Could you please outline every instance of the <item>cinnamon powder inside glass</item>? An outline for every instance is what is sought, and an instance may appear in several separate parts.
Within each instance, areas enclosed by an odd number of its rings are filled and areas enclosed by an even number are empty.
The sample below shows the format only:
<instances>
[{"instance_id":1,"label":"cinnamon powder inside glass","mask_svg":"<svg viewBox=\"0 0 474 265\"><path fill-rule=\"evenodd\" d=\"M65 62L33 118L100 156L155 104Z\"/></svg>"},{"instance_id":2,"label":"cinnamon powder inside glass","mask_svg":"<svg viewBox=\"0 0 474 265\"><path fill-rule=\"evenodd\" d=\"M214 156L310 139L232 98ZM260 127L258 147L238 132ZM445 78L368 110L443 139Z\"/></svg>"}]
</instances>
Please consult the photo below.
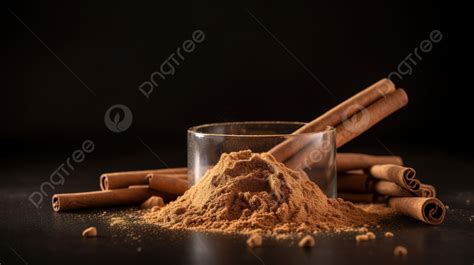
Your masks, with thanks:
<instances>
[{"instance_id":1,"label":"cinnamon powder inside glass","mask_svg":"<svg viewBox=\"0 0 474 265\"><path fill-rule=\"evenodd\" d=\"M160 210L155 212L148 212L144 217L146 222L173 229L189 229L197 231L210 231L249 234L260 233L281 238L282 235L324 231L354 231L364 226L376 224L391 212L381 206L374 211L368 212L357 207L353 204L339 199L331 199L326 196L315 183L310 180L304 172L297 172L276 161L274 157L265 153L253 153L247 150L222 155L216 166L209 170L201 180L183 195Z\"/></svg>"}]
</instances>

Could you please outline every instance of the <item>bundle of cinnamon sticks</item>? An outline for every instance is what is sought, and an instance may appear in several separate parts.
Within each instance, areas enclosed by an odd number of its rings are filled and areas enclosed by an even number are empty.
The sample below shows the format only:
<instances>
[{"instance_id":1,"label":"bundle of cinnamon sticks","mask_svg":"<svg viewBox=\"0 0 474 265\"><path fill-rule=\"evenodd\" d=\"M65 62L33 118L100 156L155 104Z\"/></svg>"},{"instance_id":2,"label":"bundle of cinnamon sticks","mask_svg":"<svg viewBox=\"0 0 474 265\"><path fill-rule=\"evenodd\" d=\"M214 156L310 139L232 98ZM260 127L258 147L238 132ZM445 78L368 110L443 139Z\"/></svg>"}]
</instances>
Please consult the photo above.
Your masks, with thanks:
<instances>
[{"instance_id":1,"label":"bundle of cinnamon sticks","mask_svg":"<svg viewBox=\"0 0 474 265\"><path fill-rule=\"evenodd\" d=\"M338 192L338 196L348 201L369 203L376 202L385 202L402 213L429 224L442 224L446 211L444 204L436 198L436 190L434 186L423 183L416 177L416 171L412 168L404 166L401 158L397 156L379 156L363 154L347 153L338 153L336 159L338 167L338 181L337 186Z\"/></svg>"},{"instance_id":2,"label":"bundle of cinnamon sticks","mask_svg":"<svg viewBox=\"0 0 474 265\"><path fill-rule=\"evenodd\" d=\"M436 192L433 186L423 184L416 179L414 170L403 166L401 158L386 156L374 156L359 154L338 154L336 163L340 175L338 189L346 199L354 201L374 201L384 196L390 206L405 214L430 224L439 224L443 222L446 210L442 202L435 198ZM65 194L57 194L53 196L53 210L58 211L97 207L123 205L131 205L141 203L151 196L159 196L169 201L184 193L188 188L186 168L163 169L110 173L103 174L100 178L100 191ZM341 147L408 103L408 97L403 89L397 88L389 79L382 79L348 99L294 132L296 134L322 131L329 127L336 128L336 147ZM298 170L313 166L307 162L315 147L313 142L302 140L298 138L289 138L268 151L278 160L284 163L289 167Z\"/></svg>"},{"instance_id":3,"label":"bundle of cinnamon sticks","mask_svg":"<svg viewBox=\"0 0 474 265\"><path fill-rule=\"evenodd\" d=\"M165 201L170 201L175 199L182 194L188 189L187 172L187 168L176 168L149 170L119 172L111 173L106 173L100 176L100 186L101 190L97 191L75 193L59 194L54 195L52 201L53 210L57 212L78 209L115 206L132 205L136 205L141 203L153 196L159 196Z\"/></svg>"}]
</instances>

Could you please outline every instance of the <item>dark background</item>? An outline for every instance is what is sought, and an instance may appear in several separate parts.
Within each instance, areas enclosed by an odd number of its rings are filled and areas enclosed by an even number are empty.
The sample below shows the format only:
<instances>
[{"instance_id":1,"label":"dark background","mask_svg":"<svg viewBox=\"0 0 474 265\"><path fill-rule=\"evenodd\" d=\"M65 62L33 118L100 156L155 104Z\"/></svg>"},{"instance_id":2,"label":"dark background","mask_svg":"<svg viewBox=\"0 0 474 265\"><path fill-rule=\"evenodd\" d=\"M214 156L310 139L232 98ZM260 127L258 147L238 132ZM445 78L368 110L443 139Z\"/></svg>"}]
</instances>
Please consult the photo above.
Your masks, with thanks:
<instances>
[{"instance_id":1,"label":"dark background","mask_svg":"<svg viewBox=\"0 0 474 265\"><path fill-rule=\"evenodd\" d=\"M399 63L436 29L442 32L442 41L434 44L431 52L423 53L412 74L394 79L395 85L406 89L410 100L408 105L341 149L367 153L401 155L407 164L416 168L421 179L437 187L440 198L458 211L450 213L444 226L433 228L409 221L400 225L400 244L406 244L412 253L411 263L448 263L447 255L472 263L466 250L473 238L470 220L474 169L470 137L471 92L469 55L471 51L468 8L445 1L372 1L241 1L234 3L219 1L47 1L3 1L0 11L2 15L0 121L0 227L0 263L22 264L20 256L28 262L39 261L82 262L89 257L98 260L133 261L137 252L121 243L110 244L108 235L92 244L77 237L81 230L94 219L100 226L107 225L86 214L52 214L47 197L37 210L27 199L87 138L95 142L95 149L51 194L98 189L98 177L102 172L186 165L186 129L194 125L212 122L256 120L287 120L310 121L343 100L396 70ZM303 256L297 248L287 255L279 250L260 250L267 264L296 257L299 263L334 262L390 263L392 244L369 249L369 260L364 248L355 250L350 236L341 246L339 239L327 241L334 245ZM205 31L205 40L176 67L176 73L160 83L148 100L137 89L197 29ZM104 124L104 113L113 104L125 104L133 111L133 125L121 134L110 132ZM170 262L181 249L186 250L190 241L172 241L168 232L163 240L146 239L155 255ZM211 242L222 253L230 253L225 259L240 257L239 262L260 262L242 248L242 242L226 237ZM154 255L145 249L139 260L146 263ZM185 263L209 263L205 258L189 261L185 254ZM286 249L282 244L274 243L277 248ZM97 252L98 248L104 249L105 256Z\"/></svg>"},{"instance_id":2,"label":"dark background","mask_svg":"<svg viewBox=\"0 0 474 265\"><path fill-rule=\"evenodd\" d=\"M288 120L309 121L344 99L387 75L434 30L441 30L443 39L415 65L411 75L393 79L397 86L408 90L410 105L369 132L388 144L397 143L432 145L450 149L464 149L449 138L464 133L456 129L457 123L468 110L467 106L462 106L464 89L449 81L450 56L450 52L460 47L454 45L448 6L436 1L343 1L302 1L278 3L267 1L256 3L252 1L227 4L218 1L160 2L152 1L147 3L123 1L104 3L95 1L71 3L59 1L25 3L21 1L12 1L2 10L6 32L2 42L3 86L0 140L4 150L19 151L18 146L29 149L36 145L47 145L49 149L70 148L69 141L82 141L86 138L104 139L103 145L128 142L127 137L138 135L157 148L170 145L184 151L186 129L193 125L210 122L254 120ZM203 30L207 37L176 69L176 74L161 82L148 101L138 90L140 83L150 80L150 75L197 29ZM107 107L120 103L129 106L135 115L130 131L118 135L106 130L103 119ZM255 21L249 11L308 68L311 74ZM82 80L83 84L14 16L13 12ZM311 76L316 76L333 95ZM372 144L373 136L363 144ZM84 84L97 94L90 93Z\"/></svg>"}]
</instances>

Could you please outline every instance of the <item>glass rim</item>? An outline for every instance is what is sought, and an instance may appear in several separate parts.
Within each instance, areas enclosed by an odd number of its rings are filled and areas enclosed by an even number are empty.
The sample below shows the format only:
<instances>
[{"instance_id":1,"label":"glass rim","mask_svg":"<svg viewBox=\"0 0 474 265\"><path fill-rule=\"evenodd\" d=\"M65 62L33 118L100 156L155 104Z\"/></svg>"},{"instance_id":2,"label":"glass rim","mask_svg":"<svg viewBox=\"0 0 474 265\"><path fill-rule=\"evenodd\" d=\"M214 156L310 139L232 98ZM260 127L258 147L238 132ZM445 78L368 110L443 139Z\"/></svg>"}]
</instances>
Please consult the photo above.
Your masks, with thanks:
<instances>
[{"instance_id":1,"label":"glass rim","mask_svg":"<svg viewBox=\"0 0 474 265\"><path fill-rule=\"evenodd\" d=\"M307 124L306 122L290 121L239 121L235 122L231 122L211 123L203 124L191 127L186 132L199 136L206 137L204 136L225 137L246 137L255 138L260 137L264 138L275 137L295 137L303 135L309 135L324 134L337 131L334 127L330 126L326 126L326 130L311 132L307 132L296 134L289 133L261 134L237 134L215 133L211 133L199 132L198 130L203 128L207 128L220 126L233 125L239 125L264 124L299 125L303 126Z\"/></svg>"}]
</instances>

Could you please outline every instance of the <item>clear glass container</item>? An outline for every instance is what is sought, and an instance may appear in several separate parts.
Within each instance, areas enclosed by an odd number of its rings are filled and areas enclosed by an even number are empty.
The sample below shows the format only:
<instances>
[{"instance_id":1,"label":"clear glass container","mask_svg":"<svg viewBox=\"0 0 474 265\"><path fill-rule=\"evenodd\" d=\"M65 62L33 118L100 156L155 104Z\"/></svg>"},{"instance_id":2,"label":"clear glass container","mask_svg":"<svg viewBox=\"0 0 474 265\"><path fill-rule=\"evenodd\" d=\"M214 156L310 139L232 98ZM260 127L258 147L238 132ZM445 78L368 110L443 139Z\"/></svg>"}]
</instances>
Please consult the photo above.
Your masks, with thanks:
<instances>
[{"instance_id":1,"label":"clear glass container","mask_svg":"<svg viewBox=\"0 0 474 265\"><path fill-rule=\"evenodd\" d=\"M335 157L336 153L335 136L335 129L330 127L323 131L293 135L291 134L306 123L299 122L278 122L261 121L257 122L236 122L207 124L193 127L188 130L188 177L191 185L195 184L207 171L218 162L222 153L227 153L236 151L249 150L259 153L268 151L277 145L285 141L296 141L301 143L305 143L304 155L299 154L299 162L297 168L291 160L297 156L293 156L284 161L290 168L304 170L310 179L315 182L328 197L335 198L337 194L336 166Z\"/></svg>"}]
</instances>

